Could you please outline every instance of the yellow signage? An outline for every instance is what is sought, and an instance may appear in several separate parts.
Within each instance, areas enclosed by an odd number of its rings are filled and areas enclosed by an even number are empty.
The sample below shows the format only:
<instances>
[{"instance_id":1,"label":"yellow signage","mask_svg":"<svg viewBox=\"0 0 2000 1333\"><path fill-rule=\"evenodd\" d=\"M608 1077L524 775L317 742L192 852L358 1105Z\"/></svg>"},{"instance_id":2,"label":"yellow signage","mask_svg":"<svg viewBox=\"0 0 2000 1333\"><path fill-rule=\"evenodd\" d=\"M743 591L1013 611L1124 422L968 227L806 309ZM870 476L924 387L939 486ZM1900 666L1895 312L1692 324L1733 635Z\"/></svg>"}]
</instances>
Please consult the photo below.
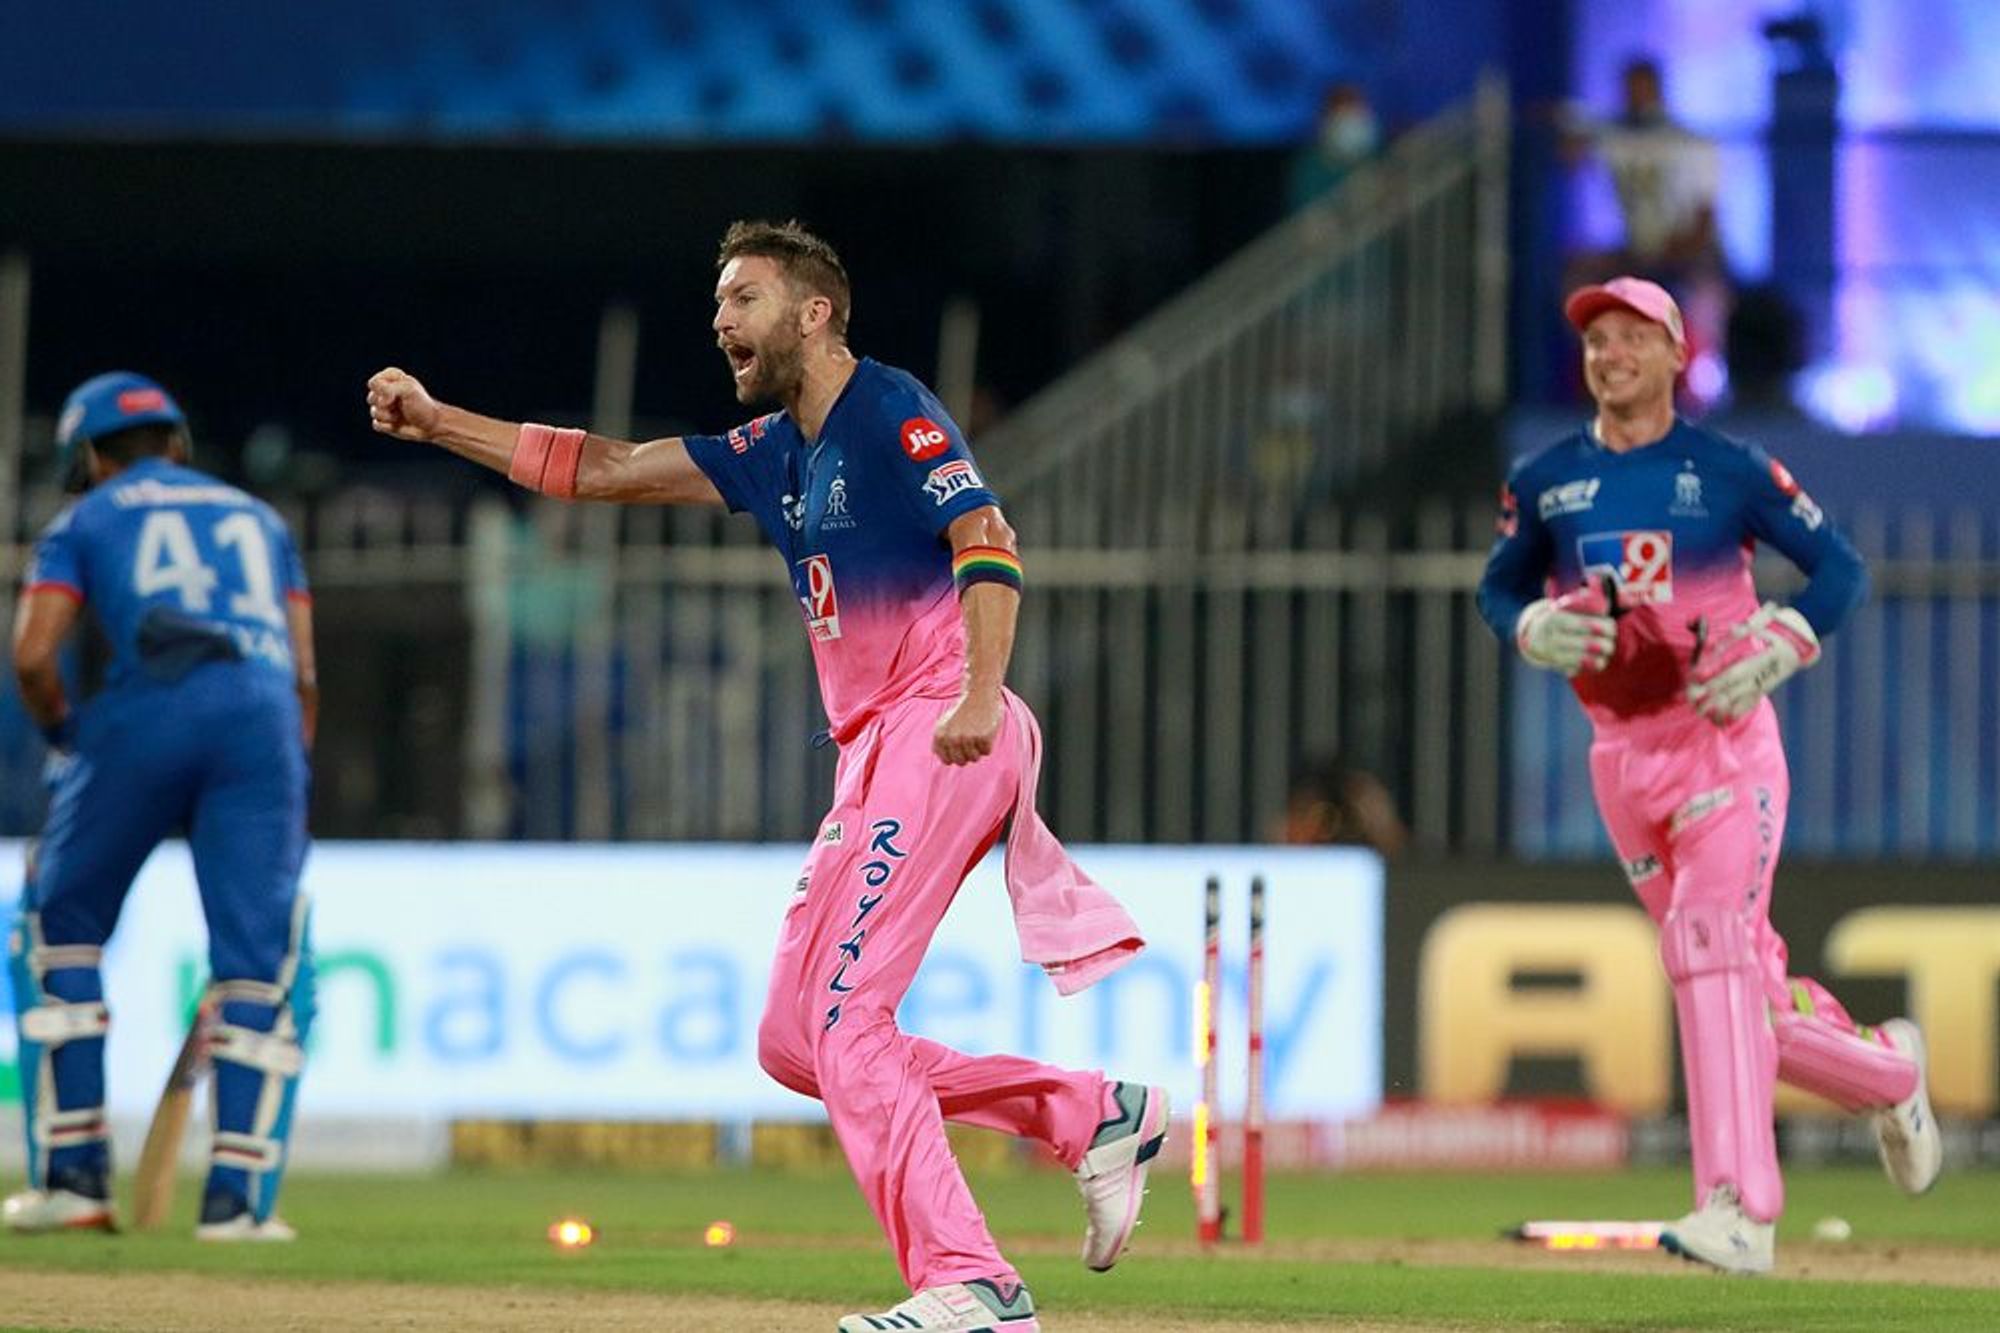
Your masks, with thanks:
<instances>
[{"instance_id":1,"label":"yellow signage","mask_svg":"<svg viewBox=\"0 0 2000 1333\"><path fill-rule=\"evenodd\" d=\"M1468 1103L1491 1101L1505 1094L1511 1062L1518 1057L1571 1058L1579 1063L1584 1094L1603 1105L1639 1115L1669 1111L1677 1082L1671 991L1661 969L1655 928L1638 906L1474 903L1453 909L1431 924L1418 957L1418 1064L1421 1092L1434 1101ZM1904 977L1908 988L1908 1015L1924 1029L1930 1057L1930 1091L1935 1109L1944 1114L1985 1117L2000 1109L1995 1080L2000 1067L2000 907L1873 907L1852 912L1835 923L1826 941L1827 983L1838 995L1840 975ZM1832 1108L1803 1094L1781 1089L1779 1111ZM1891 1016L1863 1013L1863 1022Z\"/></svg>"}]
</instances>

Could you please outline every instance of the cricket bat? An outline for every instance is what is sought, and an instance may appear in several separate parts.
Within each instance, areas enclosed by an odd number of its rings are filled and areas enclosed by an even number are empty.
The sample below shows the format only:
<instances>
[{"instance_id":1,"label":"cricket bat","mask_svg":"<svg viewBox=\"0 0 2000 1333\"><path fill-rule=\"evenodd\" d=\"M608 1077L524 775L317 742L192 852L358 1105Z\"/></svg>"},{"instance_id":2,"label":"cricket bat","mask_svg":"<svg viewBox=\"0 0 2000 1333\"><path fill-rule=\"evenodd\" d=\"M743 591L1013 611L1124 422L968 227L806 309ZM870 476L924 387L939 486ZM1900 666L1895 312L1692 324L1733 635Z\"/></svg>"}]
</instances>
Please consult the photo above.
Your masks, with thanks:
<instances>
[{"instance_id":1,"label":"cricket bat","mask_svg":"<svg viewBox=\"0 0 2000 1333\"><path fill-rule=\"evenodd\" d=\"M134 1227L140 1231L156 1229L167 1219L176 1182L179 1154L192 1106L196 1086L209 1064L207 1036L213 1014L209 1005L199 1005L171 1069L150 1122L136 1170L134 1204Z\"/></svg>"}]
</instances>

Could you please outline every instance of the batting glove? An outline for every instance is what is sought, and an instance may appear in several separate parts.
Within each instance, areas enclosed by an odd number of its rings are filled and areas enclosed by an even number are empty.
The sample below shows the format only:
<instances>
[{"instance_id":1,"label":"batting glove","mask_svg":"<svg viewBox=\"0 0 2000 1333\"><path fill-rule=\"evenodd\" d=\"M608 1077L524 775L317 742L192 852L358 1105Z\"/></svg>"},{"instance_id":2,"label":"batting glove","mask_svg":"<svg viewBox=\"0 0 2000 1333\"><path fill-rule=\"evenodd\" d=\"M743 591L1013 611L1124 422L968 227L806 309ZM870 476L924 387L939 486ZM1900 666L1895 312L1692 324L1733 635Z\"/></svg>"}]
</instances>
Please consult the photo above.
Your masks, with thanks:
<instances>
[{"instance_id":1,"label":"batting glove","mask_svg":"<svg viewBox=\"0 0 2000 1333\"><path fill-rule=\"evenodd\" d=\"M1616 650L1617 627L1606 586L1593 582L1556 598L1544 598L1528 604L1516 622L1515 641L1520 654L1528 663L1572 677L1580 671L1596 671L1608 664Z\"/></svg>"},{"instance_id":2,"label":"batting glove","mask_svg":"<svg viewBox=\"0 0 2000 1333\"><path fill-rule=\"evenodd\" d=\"M1718 726L1730 724L1747 715L1760 700L1793 674L1817 660L1820 651L1817 636L1805 618L1794 609L1766 601L1749 619L1737 625L1713 648L1698 643L1688 698L1697 712Z\"/></svg>"}]
</instances>

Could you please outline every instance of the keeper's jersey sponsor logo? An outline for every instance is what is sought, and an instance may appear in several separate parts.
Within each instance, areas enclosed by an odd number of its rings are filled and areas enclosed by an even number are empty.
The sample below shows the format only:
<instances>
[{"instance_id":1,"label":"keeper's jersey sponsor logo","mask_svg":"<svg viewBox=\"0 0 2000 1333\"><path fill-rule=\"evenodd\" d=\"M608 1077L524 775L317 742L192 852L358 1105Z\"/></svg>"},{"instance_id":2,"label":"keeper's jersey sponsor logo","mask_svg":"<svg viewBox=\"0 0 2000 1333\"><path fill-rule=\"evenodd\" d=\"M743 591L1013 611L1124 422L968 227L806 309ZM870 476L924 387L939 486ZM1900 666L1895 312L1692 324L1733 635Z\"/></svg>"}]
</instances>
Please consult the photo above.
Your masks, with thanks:
<instances>
[{"instance_id":1,"label":"keeper's jersey sponsor logo","mask_svg":"<svg viewBox=\"0 0 2000 1333\"><path fill-rule=\"evenodd\" d=\"M1545 521L1558 516L1585 512L1591 509L1601 485L1601 478L1590 478L1563 483L1540 492L1537 498L1538 515Z\"/></svg>"},{"instance_id":2,"label":"keeper's jersey sponsor logo","mask_svg":"<svg viewBox=\"0 0 2000 1333\"><path fill-rule=\"evenodd\" d=\"M1674 546L1670 530L1639 530L1584 535L1578 539L1579 559L1586 582L1606 573L1613 575L1622 607L1667 603L1673 600L1672 555Z\"/></svg>"}]
</instances>

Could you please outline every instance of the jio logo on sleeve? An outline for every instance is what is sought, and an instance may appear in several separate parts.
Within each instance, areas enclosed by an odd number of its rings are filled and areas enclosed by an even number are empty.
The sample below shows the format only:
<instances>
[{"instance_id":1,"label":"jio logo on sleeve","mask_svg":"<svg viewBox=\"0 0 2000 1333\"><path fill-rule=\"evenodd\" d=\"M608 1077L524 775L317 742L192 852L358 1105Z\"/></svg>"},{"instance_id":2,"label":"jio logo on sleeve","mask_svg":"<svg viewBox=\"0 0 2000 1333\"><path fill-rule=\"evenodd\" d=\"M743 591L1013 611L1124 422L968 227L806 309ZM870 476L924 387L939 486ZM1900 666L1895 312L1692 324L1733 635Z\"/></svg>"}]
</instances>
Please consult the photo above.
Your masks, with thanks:
<instances>
[{"instance_id":1,"label":"jio logo on sleeve","mask_svg":"<svg viewBox=\"0 0 2000 1333\"><path fill-rule=\"evenodd\" d=\"M913 461L922 462L941 455L950 445L949 435L942 427L928 418L919 417L906 420L900 428L899 435L906 454Z\"/></svg>"}]
</instances>

